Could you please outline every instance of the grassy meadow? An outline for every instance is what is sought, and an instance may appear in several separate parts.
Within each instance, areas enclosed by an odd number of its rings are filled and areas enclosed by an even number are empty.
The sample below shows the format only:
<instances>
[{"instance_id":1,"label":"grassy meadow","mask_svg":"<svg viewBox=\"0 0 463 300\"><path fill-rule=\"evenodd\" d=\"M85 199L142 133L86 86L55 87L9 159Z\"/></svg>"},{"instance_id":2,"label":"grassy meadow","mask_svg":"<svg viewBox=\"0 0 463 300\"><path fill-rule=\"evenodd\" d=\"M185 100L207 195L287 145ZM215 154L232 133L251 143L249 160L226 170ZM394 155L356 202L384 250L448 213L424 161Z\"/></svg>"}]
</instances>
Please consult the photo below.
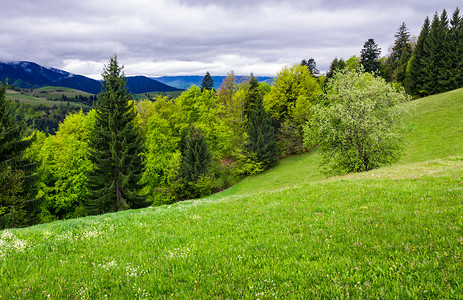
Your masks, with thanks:
<instances>
[{"instance_id":1,"label":"grassy meadow","mask_svg":"<svg viewBox=\"0 0 463 300\"><path fill-rule=\"evenodd\" d=\"M42 104L46 106L61 105L67 105L67 101L60 101L63 95L69 98L73 98L80 95L87 97L91 96L92 94L84 92L69 88L61 87L41 87L43 88L31 89L25 89L21 92L13 90L7 89L6 92L6 97L12 101L17 101L21 103L36 105ZM70 102L70 105L79 107L83 105L83 106L87 106L83 104L78 102Z\"/></svg>"},{"instance_id":2,"label":"grassy meadow","mask_svg":"<svg viewBox=\"0 0 463 300\"><path fill-rule=\"evenodd\" d=\"M327 178L318 171L319 154L315 151L281 161L278 166L267 172L247 178L234 187L209 197L181 202L175 204L44 224L22 229L0 231L0 299L166 299L217 298L221 299L336 298L384 298L405 299L428 298L432 299L463 298L463 110L463 89L455 91L417 100L406 104L410 109L407 149L402 159L394 165L363 173Z\"/></svg>"}]
</instances>

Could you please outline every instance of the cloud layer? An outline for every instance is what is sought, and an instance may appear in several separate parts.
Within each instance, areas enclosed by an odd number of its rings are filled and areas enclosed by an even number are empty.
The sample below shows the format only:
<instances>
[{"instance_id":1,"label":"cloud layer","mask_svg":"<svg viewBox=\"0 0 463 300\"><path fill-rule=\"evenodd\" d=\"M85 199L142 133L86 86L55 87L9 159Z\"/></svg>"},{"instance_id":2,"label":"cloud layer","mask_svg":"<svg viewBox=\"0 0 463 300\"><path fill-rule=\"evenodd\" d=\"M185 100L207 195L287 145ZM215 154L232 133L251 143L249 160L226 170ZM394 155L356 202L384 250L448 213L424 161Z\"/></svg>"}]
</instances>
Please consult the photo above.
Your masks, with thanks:
<instances>
[{"instance_id":1,"label":"cloud layer","mask_svg":"<svg viewBox=\"0 0 463 300\"><path fill-rule=\"evenodd\" d=\"M365 0L347 1L300 0L288 1L238 0L234 1L178 0L134 0L130 1L108 0L49 0L45 1L27 0L17 1L7 0L0 11L0 61L30 60L45 65L64 69L71 72L99 78L104 65L112 54L117 53L127 75L141 74L151 76L174 75L202 75L207 71L214 75L223 75L232 70L237 74L275 75L282 67L313 57L321 71L326 71L334 57L348 58L353 55L358 55L365 41L372 36L382 49L382 54L386 55L393 42L395 33L402 22L406 23L412 35L418 35L425 17L447 9L450 15L460 2L453 0L422 1L414 0L369 1Z\"/></svg>"}]
</instances>

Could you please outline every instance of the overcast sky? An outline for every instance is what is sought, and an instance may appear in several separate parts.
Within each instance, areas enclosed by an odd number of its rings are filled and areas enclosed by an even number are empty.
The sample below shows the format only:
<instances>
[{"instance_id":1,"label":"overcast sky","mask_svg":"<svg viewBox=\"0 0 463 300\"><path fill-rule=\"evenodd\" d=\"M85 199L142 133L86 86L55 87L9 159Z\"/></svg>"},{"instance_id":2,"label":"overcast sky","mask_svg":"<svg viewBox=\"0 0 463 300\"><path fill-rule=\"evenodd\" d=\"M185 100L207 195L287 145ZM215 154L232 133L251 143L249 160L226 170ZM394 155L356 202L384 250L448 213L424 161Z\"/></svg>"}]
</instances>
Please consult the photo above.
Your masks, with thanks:
<instances>
[{"instance_id":1,"label":"overcast sky","mask_svg":"<svg viewBox=\"0 0 463 300\"><path fill-rule=\"evenodd\" d=\"M382 49L382 55L386 56L394 41L394 34L404 21L412 34L418 36L426 16L432 17L436 11L440 14L445 7L450 16L457 6L462 4L461 0L389 0L385 1L365 0L269 0L123 0L0 0L0 61L32 61L48 67L54 67L95 78L101 78L102 68L116 52L126 75L160 76L165 75L204 75L207 70L213 75L223 75L232 70L239 75L246 75L252 72L257 75L274 76L282 67L313 57L321 71L326 71L334 57L347 59L353 55L359 55L365 41L373 37Z\"/></svg>"}]
</instances>

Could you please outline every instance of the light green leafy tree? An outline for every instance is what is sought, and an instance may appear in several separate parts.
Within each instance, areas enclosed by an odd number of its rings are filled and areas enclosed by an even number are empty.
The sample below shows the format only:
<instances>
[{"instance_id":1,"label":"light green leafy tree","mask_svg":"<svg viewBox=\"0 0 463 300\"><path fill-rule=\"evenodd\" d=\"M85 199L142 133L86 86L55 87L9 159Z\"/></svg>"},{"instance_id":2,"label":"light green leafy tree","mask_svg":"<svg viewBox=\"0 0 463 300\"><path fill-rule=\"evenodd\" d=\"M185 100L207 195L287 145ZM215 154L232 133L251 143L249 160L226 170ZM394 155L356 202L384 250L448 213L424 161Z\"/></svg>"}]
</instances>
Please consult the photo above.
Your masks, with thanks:
<instances>
[{"instance_id":1,"label":"light green leafy tree","mask_svg":"<svg viewBox=\"0 0 463 300\"><path fill-rule=\"evenodd\" d=\"M174 198L171 187L176 182L181 159L179 146L180 136L176 130L177 111L178 106L171 100L166 97L159 97L153 102L148 100L139 102L136 106L145 128L144 138L145 150L144 156L146 161L146 166L143 176L148 194L149 200L156 204L163 204L172 202Z\"/></svg>"},{"instance_id":2,"label":"light green leafy tree","mask_svg":"<svg viewBox=\"0 0 463 300\"><path fill-rule=\"evenodd\" d=\"M278 73L270 92L264 98L264 106L272 119L272 122L278 137L278 145L280 153L283 156L300 153L304 151L302 143L302 128L305 123L312 115L312 110L321 91L320 85L310 72L307 67L297 64L290 67L286 67Z\"/></svg>"},{"instance_id":3,"label":"light green leafy tree","mask_svg":"<svg viewBox=\"0 0 463 300\"><path fill-rule=\"evenodd\" d=\"M323 164L329 173L338 174L353 172L367 171L395 161L399 158L404 145L403 128L403 107L400 103L406 101L407 97L404 92L399 92L390 84L386 83L384 79L361 71L353 71L347 72L343 71L335 74L332 80L328 82L326 93L322 101L314 108L314 118L309 121L305 127L305 133L304 142L307 147L319 146L323 157Z\"/></svg>"},{"instance_id":4,"label":"light green leafy tree","mask_svg":"<svg viewBox=\"0 0 463 300\"><path fill-rule=\"evenodd\" d=\"M39 196L43 198L40 215L40 221L45 222L60 219L82 216L86 214L83 203L88 196L88 175L92 168L92 165L87 156L88 141L89 135L95 123L95 111L93 110L86 116L82 111L68 115L60 125L56 135L52 135L47 137L42 133L37 134L37 140L31 147L27 155L37 162L41 175L39 187Z\"/></svg>"}]
</instances>

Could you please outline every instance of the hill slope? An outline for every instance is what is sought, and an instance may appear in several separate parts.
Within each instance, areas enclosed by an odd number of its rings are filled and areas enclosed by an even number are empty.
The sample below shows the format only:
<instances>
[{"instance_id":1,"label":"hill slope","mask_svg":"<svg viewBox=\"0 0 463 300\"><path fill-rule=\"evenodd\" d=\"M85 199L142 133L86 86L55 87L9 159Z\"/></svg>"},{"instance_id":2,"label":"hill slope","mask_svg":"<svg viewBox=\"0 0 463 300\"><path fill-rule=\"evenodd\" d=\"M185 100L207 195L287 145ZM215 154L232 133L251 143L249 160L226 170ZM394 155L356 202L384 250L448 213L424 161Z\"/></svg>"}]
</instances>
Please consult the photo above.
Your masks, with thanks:
<instances>
[{"instance_id":1,"label":"hill slope","mask_svg":"<svg viewBox=\"0 0 463 300\"><path fill-rule=\"evenodd\" d=\"M452 144L463 129L461 121L463 90L422 99L406 104L415 108L410 115L409 145L406 156L397 164L369 172L325 179L317 172L318 157L316 152L282 161L279 166L264 174L251 177L231 189L204 199L181 202L174 205L136 210L40 225L24 229L7 230L0 233L0 257L4 260L0 269L0 295L5 298L60 298L77 296L83 298L262 298L459 298L463 296L461 281L463 274L463 148L461 143ZM449 132L435 139L439 132ZM446 149L435 154L437 147Z\"/></svg>"}]
</instances>

